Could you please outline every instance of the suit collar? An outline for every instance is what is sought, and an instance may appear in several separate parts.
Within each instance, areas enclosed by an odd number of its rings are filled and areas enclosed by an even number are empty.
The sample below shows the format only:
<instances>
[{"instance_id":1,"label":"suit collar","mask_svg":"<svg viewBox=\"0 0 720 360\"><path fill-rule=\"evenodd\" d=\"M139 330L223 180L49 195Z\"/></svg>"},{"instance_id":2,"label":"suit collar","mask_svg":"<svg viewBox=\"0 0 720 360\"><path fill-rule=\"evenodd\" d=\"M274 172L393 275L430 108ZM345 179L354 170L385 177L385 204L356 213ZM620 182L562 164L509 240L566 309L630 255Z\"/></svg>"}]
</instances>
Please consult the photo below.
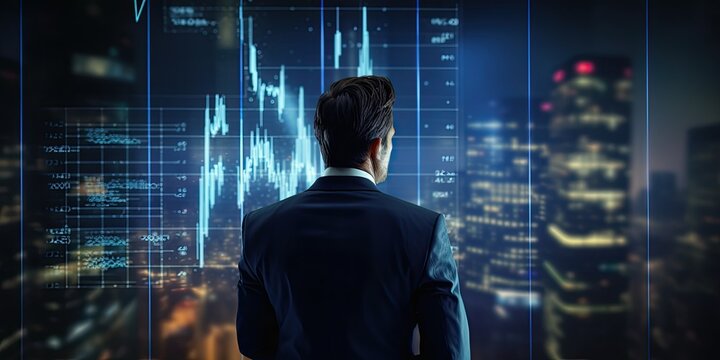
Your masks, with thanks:
<instances>
[{"instance_id":1,"label":"suit collar","mask_svg":"<svg viewBox=\"0 0 720 360\"><path fill-rule=\"evenodd\" d=\"M340 191L344 190L369 191L380 191L374 183L367 178L355 176L324 176L317 179L306 191Z\"/></svg>"},{"instance_id":2,"label":"suit collar","mask_svg":"<svg viewBox=\"0 0 720 360\"><path fill-rule=\"evenodd\" d=\"M358 168L348 167L327 167L324 171L322 176L357 176L361 177L366 178L374 183L375 183L375 179L369 173L364 170Z\"/></svg>"}]
</instances>

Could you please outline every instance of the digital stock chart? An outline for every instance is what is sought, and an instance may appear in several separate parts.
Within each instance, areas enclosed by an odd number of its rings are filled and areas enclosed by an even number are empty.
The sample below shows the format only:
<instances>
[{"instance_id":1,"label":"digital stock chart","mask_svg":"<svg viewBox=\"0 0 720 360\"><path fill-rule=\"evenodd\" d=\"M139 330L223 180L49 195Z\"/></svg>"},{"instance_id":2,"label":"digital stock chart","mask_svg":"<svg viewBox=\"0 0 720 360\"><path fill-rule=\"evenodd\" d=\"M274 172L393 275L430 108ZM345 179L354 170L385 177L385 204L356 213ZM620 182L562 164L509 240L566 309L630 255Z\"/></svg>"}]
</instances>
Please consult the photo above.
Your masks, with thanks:
<instances>
[{"instance_id":1,"label":"digital stock chart","mask_svg":"<svg viewBox=\"0 0 720 360\"><path fill-rule=\"evenodd\" d=\"M42 150L47 154L48 188L59 202L49 210L58 225L49 229L48 251L64 252L66 279L60 287L105 286L147 286L148 281L159 286L178 281L197 268L234 266L240 220L245 212L275 202L307 189L324 169L312 128L315 100L329 83L342 77L376 74L392 77L400 95L395 110L397 148L387 188L402 198L441 210L452 221L457 215L457 51L458 8L424 8L421 19L417 8L333 7L323 10L323 26L333 28L333 37L320 35L320 9L311 7L253 7L241 5L233 10L239 47L222 55L235 55L233 69L220 67L216 76L235 76L223 82L238 84L236 89L207 88L208 94L186 94L198 90L197 84L172 84L174 94L163 91L162 79L202 71L203 59L168 64L166 57L177 58L187 51L184 40L170 39L171 47L158 54L148 53L149 86L148 107L72 107L48 110L58 119L47 122L49 143ZM162 42L166 38L195 37L198 42L218 42L219 13L227 17L227 8L208 6L164 6L164 33L148 37L149 41ZM264 22L277 13L289 20L284 24ZM392 20L396 17L417 17L418 24ZM227 58L216 60L231 63Z\"/></svg>"},{"instance_id":2,"label":"digital stock chart","mask_svg":"<svg viewBox=\"0 0 720 360\"><path fill-rule=\"evenodd\" d=\"M107 59L78 55L73 58L74 72L98 72L118 78L145 78L141 93L126 99L102 99L103 104L48 107L40 111L47 119L41 149L45 171L36 178L45 180L42 200L50 226L45 228L42 256L47 288L72 290L95 289L103 296L114 297L119 310L144 291L138 312L146 314L148 346L164 356L179 346L168 331L185 307L201 308L220 303L225 310L199 320L218 337L227 336L232 329L235 268L240 252L240 221L245 213L306 190L324 169L312 126L316 98L335 80L348 76L381 75L392 78L398 97L394 108L395 144L388 180L380 187L389 193L444 213L454 233L458 222L458 63L459 11L457 4L429 1L349 6L343 2L289 6L282 4L242 2L236 5L201 5L170 1L158 6L136 1L132 23L142 61L133 70ZM76 319L76 330L89 324Z\"/></svg>"}]
</instances>

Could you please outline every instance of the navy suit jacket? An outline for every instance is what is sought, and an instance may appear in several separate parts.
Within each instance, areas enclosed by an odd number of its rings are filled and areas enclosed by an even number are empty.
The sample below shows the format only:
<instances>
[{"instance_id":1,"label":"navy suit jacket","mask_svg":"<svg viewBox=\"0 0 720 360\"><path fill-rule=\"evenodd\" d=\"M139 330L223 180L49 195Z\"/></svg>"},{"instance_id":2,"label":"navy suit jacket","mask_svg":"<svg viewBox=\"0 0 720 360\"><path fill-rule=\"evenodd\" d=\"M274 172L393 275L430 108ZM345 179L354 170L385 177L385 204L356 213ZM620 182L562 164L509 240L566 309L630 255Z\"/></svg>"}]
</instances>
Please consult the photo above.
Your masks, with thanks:
<instances>
[{"instance_id":1,"label":"navy suit jacket","mask_svg":"<svg viewBox=\"0 0 720 360\"><path fill-rule=\"evenodd\" d=\"M460 292L456 265L453 258L444 217L440 214L382 193L371 180L353 176L326 176L318 179L308 190L274 204L246 214L242 226L242 255L239 264L240 279L238 286L237 338L240 352L253 359L404 359L412 357L411 343L414 327L418 326L420 334L420 359L470 359L469 334L466 314Z\"/></svg>"}]
</instances>

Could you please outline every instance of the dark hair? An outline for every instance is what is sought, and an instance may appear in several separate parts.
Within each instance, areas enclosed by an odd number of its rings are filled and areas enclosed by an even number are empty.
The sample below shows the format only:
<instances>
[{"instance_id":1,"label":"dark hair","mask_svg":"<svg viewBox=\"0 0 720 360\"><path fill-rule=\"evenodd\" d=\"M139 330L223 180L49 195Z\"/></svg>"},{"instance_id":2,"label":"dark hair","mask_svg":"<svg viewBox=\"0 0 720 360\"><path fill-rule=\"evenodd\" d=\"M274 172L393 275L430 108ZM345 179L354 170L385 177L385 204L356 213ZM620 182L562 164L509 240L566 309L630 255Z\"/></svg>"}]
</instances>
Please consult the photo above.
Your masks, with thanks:
<instances>
[{"instance_id":1,"label":"dark hair","mask_svg":"<svg viewBox=\"0 0 720 360\"><path fill-rule=\"evenodd\" d=\"M347 77L332 83L329 89L320 96L317 104L314 121L315 135L319 143L325 166L351 167L364 163L368 155L368 149L373 139L380 138L385 145L387 136L393 125L392 109L395 99L395 94L392 84L388 78L378 76Z\"/></svg>"}]
</instances>

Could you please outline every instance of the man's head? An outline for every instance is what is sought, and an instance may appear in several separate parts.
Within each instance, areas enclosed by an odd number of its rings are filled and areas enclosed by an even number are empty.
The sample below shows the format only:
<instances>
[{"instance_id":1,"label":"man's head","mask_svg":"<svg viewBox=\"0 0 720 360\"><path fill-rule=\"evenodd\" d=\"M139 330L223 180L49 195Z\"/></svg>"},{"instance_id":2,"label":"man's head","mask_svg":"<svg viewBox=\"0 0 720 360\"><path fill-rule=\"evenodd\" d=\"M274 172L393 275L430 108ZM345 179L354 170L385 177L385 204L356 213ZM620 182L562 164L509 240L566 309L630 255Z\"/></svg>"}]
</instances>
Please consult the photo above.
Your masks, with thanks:
<instances>
[{"instance_id":1,"label":"man's head","mask_svg":"<svg viewBox=\"0 0 720 360\"><path fill-rule=\"evenodd\" d=\"M328 91L321 95L317 104L314 122L315 133L326 166L361 168L372 173L377 183L384 181L387 176L388 164L392 148L393 124L392 107L395 100L394 88L388 78L376 76L347 77L332 83Z\"/></svg>"}]
</instances>

